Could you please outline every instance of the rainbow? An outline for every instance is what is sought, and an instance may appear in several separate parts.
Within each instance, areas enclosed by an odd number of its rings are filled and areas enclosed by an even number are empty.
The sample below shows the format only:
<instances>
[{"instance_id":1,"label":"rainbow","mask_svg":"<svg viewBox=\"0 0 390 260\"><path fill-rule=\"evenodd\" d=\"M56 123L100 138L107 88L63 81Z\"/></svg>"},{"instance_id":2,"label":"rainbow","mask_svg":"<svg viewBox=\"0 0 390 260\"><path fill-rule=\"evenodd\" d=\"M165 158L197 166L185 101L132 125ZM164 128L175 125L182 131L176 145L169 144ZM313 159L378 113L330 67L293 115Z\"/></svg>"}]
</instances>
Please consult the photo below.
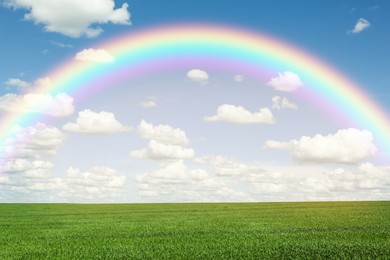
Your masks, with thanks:
<instances>
[{"instance_id":1,"label":"rainbow","mask_svg":"<svg viewBox=\"0 0 390 260\"><path fill-rule=\"evenodd\" d=\"M384 155L390 154L390 119L385 110L381 107L355 83L327 64L308 53L282 41L257 32L252 32L237 28L206 24L187 24L183 25L170 25L128 33L101 44L94 49L104 49L115 57L115 61L110 64L83 62L71 59L47 74L53 83L49 86L43 86L36 91L54 95L63 92L78 98L85 98L121 79L138 76L142 74L176 68L210 67L260 77L264 80L286 70L292 71L300 76L305 85L302 95L328 113L342 124L348 125L352 124L372 132L377 143L383 150ZM12 135L11 128L17 124L24 125L36 122L43 117L27 113L10 113L0 121L0 143Z\"/></svg>"}]
</instances>

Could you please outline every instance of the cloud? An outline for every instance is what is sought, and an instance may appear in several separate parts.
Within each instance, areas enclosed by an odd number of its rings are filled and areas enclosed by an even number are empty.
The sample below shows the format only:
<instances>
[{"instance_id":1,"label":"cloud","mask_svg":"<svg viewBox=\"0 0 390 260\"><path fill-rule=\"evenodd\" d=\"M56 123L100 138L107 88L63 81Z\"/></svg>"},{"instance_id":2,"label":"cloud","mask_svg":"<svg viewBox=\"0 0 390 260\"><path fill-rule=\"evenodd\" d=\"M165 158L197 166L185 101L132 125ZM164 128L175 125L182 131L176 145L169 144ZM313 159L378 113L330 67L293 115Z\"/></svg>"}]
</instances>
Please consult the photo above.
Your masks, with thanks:
<instances>
[{"instance_id":1,"label":"cloud","mask_svg":"<svg viewBox=\"0 0 390 260\"><path fill-rule=\"evenodd\" d=\"M371 25L366 19L360 18L355 25L354 29L352 31L348 31L348 33L355 33L355 34L359 33L364 30L371 26Z\"/></svg>"},{"instance_id":2,"label":"cloud","mask_svg":"<svg viewBox=\"0 0 390 260\"><path fill-rule=\"evenodd\" d=\"M69 44L64 44L64 43L51 40L50 43L51 44L60 48L74 48L74 46Z\"/></svg>"},{"instance_id":3,"label":"cloud","mask_svg":"<svg viewBox=\"0 0 390 260\"><path fill-rule=\"evenodd\" d=\"M82 111L78 113L78 117L75 123L68 123L63 126L63 130L67 131L88 134L110 134L118 132L122 132L131 131L131 128L123 125L117 121L113 113L103 111L98 113L92 111L87 109Z\"/></svg>"},{"instance_id":4,"label":"cloud","mask_svg":"<svg viewBox=\"0 0 390 260\"><path fill-rule=\"evenodd\" d=\"M5 198L4 197L10 201L35 202L52 201L52 194L61 190L62 184L62 179L53 177L53 176L50 172L54 166L53 162L30 159L25 159L15 158L17 159L12 159L5 162L4 161L0 162L0 169L1 175L6 177L4 181L0 180L0 199Z\"/></svg>"},{"instance_id":5,"label":"cloud","mask_svg":"<svg viewBox=\"0 0 390 260\"><path fill-rule=\"evenodd\" d=\"M191 180L200 181L205 180L209 178L208 174L204 171L199 169L193 170L188 169L184 164L183 160L176 160L171 162L163 164L159 169L152 172L148 173L141 174L136 176L137 183L144 184L151 184L155 185L164 184L183 184L185 183L190 184Z\"/></svg>"},{"instance_id":6,"label":"cloud","mask_svg":"<svg viewBox=\"0 0 390 260\"><path fill-rule=\"evenodd\" d=\"M185 148L181 146L177 145L168 144L160 143L155 140L150 140L147 148L141 150L137 150L131 151L130 156L135 158L146 159L158 160L171 159L188 159L193 157L195 153L192 148Z\"/></svg>"},{"instance_id":7,"label":"cloud","mask_svg":"<svg viewBox=\"0 0 390 260\"><path fill-rule=\"evenodd\" d=\"M65 93L60 93L53 96L49 94L33 93L23 94L25 95L7 94L0 97L0 110L11 112L35 113L39 113L57 117L62 117L71 115L74 111L73 98Z\"/></svg>"},{"instance_id":8,"label":"cloud","mask_svg":"<svg viewBox=\"0 0 390 260\"><path fill-rule=\"evenodd\" d=\"M139 150L134 150L130 152L130 156L134 158L157 160L187 159L194 157L195 152L192 148L188 148L182 147L190 142L189 141L184 131L178 128L174 128L168 125L159 125L155 126L142 120L138 127L138 132L142 138L151 140L146 148Z\"/></svg>"},{"instance_id":9,"label":"cloud","mask_svg":"<svg viewBox=\"0 0 390 260\"><path fill-rule=\"evenodd\" d=\"M241 106L237 106L226 104L219 106L217 110L217 114L212 116L204 116L204 120L209 122L218 121L224 121L237 124L246 124L261 123L272 124L276 122L271 111L267 108L262 108L257 112L252 113Z\"/></svg>"},{"instance_id":10,"label":"cloud","mask_svg":"<svg viewBox=\"0 0 390 260\"><path fill-rule=\"evenodd\" d=\"M15 86L23 89L24 88L30 87L31 83L21 80L17 78L11 78L9 79L5 82L5 85L10 86Z\"/></svg>"},{"instance_id":11,"label":"cloud","mask_svg":"<svg viewBox=\"0 0 390 260\"><path fill-rule=\"evenodd\" d=\"M298 143L294 140L295 141L283 142L272 140L267 140L264 145L264 148L274 149L287 150L292 150L295 146Z\"/></svg>"},{"instance_id":12,"label":"cloud","mask_svg":"<svg viewBox=\"0 0 390 260\"><path fill-rule=\"evenodd\" d=\"M377 150L373 142L373 137L370 131L364 130L359 130L352 128L339 130L337 133L325 136L318 134L313 137L302 136L300 140L292 140L288 142L281 142L269 140L265 142L265 147L267 148L291 150L293 159L298 162L321 163L331 163L356 164L365 160L370 156L374 155Z\"/></svg>"},{"instance_id":13,"label":"cloud","mask_svg":"<svg viewBox=\"0 0 390 260\"><path fill-rule=\"evenodd\" d=\"M235 75L234 78L233 78L235 82L240 82L244 81L245 77L243 75L237 74L239 75Z\"/></svg>"},{"instance_id":14,"label":"cloud","mask_svg":"<svg viewBox=\"0 0 390 260\"><path fill-rule=\"evenodd\" d=\"M169 125L159 125L155 126L149 123L144 120L142 120L138 126L138 132L142 138L152 140L152 139L160 143L166 144L179 145L185 145L189 143L189 141L184 131L178 128L174 128Z\"/></svg>"},{"instance_id":15,"label":"cloud","mask_svg":"<svg viewBox=\"0 0 390 260\"><path fill-rule=\"evenodd\" d=\"M291 92L295 91L301 87L303 86L303 84L300 78L297 74L294 73L289 71L286 71L282 73L279 73L278 77L273 78L267 82L267 85L274 88L275 90L285 92Z\"/></svg>"},{"instance_id":16,"label":"cloud","mask_svg":"<svg viewBox=\"0 0 390 260\"><path fill-rule=\"evenodd\" d=\"M143 101L139 104L143 107L146 108L150 108L155 107L157 106L157 102L154 100L151 99Z\"/></svg>"},{"instance_id":17,"label":"cloud","mask_svg":"<svg viewBox=\"0 0 390 260\"><path fill-rule=\"evenodd\" d=\"M58 0L54 1L38 0L4 0L5 6L17 9L25 9L29 11L24 15L24 19L44 26L45 31L50 32L56 32L71 37L79 37L83 36L92 37L96 37L104 31L98 26L94 24L104 24L109 23L126 25L130 24L130 14L127 9L129 4L123 3L121 8L115 9L115 2L112 0L102 0L98 1L92 0L86 0L82 1L76 0Z\"/></svg>"},{"instance_id":18,"label":"cloud","mask_svg":"<svg viewBox=\"0 0 390 260\"><path fill-rule=\"evenodd\" d=\"M2 141L0 148L0 154L6 155L11 153L13 158L43 158L47 156L51 156L57 154L58 149L61 147L66 137L63 132L56 128L52 126L48 126L42 123L37 123L36 125L23 128L19 126L15 126L11 131L12 137L6 139Z\"/></svg>"},{"instance_id":19,"label":"cloud","mask_svg":"<svg viewBox=\"0 0 390 260\"><path fill-rule=\"evenodd\" d=\"M99 202L106 201L113 201L124 196L126 176L118 174L114 169L107 167L94 167L88 171L82 172L79 168L70 167L67 171L65 181L64 179L65 187L59 194L62 197L78 201L95 201Z\"/></svg>"},{"instance_id":20,"label":"cloud","mask_svg":"<svg viewBox=\"0 0 390 260\"><path fill-rule=\"evenodd\" d=\"M137 188L137 192L142 201L158 201L162 202L183 201L195 201L199 202L204 201L241 201L245 200L245 195L243 192L239 192L225 184L223 181L212 178L205 170L197 168L195 169L191 169L184 164L183 160L178 160L174 161L171 161L161 164L159 169L152 171L140 174L136 176Z\"/></svg>"},{"instance_id":21,"label":"cloud","mask_svg":"<svg viewBox=\"0 0 390 260\"><path fill-rule=\"evenodd\" d=\"M105 50L103 49L96 49L88 48L90 49L85 49L79 52L75 55L75 59L81 61L87 61L103 63L113 63L115 59L115 57L113 56Z\"/></svg>"},{"instance_id":22,"label":"cloud","mask_svg":"<svg viewBox=\"0 0 390 260\"><path fill-rule=\"evenodd\" d=\"M215 156L205 156L194 159L195 162L203 164L208 164L212 166L214 174L219 177L234 176L239 176L248 175L254 173L260 173L264 171L263 169L255 165L238 162L232 159L219 155Z\"/></svg>"},{"instance_id":23,"label":"cloud","mask_svg":"<svg viewBox=\"0 0 390 260\"><path fill-rule=\"evenodd\" d=\"M285 109L296 109L299 107L294 103L290 102L286 97L274 96L272 99L273 104L272 107L272 108L276 110Z\"/></svg>"},{"instance_id":24,"label":"cloud","mask_svg":"<svg viewBox=\"0 0 390 260\"><path fill-rule=\"evenodd\" d=\"M207 84L208 82L209 77L207 73L208 72L206 72L202 70L197 69L193 69L187 72L187 77L193 81L198 82L203 84Z\"/></svg>"}]
</instances>

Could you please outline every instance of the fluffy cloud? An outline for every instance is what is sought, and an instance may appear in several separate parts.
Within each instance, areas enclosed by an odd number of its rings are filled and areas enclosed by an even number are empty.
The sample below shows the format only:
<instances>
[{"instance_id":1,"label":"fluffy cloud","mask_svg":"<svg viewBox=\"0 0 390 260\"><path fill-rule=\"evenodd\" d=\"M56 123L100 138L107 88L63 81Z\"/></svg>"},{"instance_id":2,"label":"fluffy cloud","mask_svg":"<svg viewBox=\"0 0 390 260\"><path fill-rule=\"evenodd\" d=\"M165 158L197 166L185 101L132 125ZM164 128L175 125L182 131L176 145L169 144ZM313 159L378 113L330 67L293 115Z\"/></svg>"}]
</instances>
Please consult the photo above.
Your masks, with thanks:
<instances>
[{"instance_id":1,"label":"fluffy cloud","mask_svg":"<svg viewBox=\"0 0 390 260\"><path fill-rule=\"evenodd\" d=\"M30 86L31 85L30 83L17 78L12 78L8 79L5 83L5 85L10 86L14 86L24 89L22 88L26 88Z\"/></svg>"},{"instance_id":2,"label":"fluffy cloud","mask_svg":"<svg viewBox=\"0 0 390 260\"><path fill-rule=\"evenodd\" d=\"M237 124L244 124L259 123L274 124L275 120L271 111L267 108L262 108L257 112L252 113L241 106L237 106L226 104L219 106L217 110L217 114L212 116L205 116L203 120L211 122L216 121L224 121Z\"/></svg>"},{"instance_id":3,"label":"fluffy cloud","mask_svg":"<svg viewBox=\"0 0 390 260\"><path fill-rule=\"evenodd\" d=\"M24 15L25 20L29 20L37 24L42 24L46 32L55 32L72 37L79 37L84 35L88 37L95 37L104 31L93 24L104 24L109 23L130 25L130 14L127 9L129 4L123 3L121 8L115 9L115 2L112 0L99 0L101 1L89 0L80 1L78 0L58 0L54 1L38 0L5 0L5 5L16 9L27 9L28 13Z\"/></svg>"},{"instance_id":4,"label":"fluffy cloud","mask_svg":"<svg viewBox=\"0 0 390 260\"><path fill-rule=\"evenodd\" d=\"M299 88L303 86L303 84L300 78L297 74L294 73L289 71L286 71L282 73L279 73L278 77L275 77L271 79L271 80L267 82L267 85L273 88L278 91L289 92L295 91Z\"/></svg>"},{"instance_id":5,"label":"fluffy cloud","mask_svg":"<svg viewBox=\"0 0 390 260\"><path fill-rule=\"evenodd\" d=\"M178 128L174 128L169 125L159 125L155 126L142 120L138 126L138 132L142 138L152 140L152 139L160 143L166 144L177 145L184 145L190 143L184 131Z\"/></svg>"},{"instance_id":6,"label":"fluffy cloud","mask_svg":"<svg viewBox=\"0 0 390 260\"><path fill-rule=\"evenodd\" d=\"M24 128L17 126L12 129L12 133L11 137L3 141L0 147L0 152L3 154L12 154L13 157L20 158L42 158L48 156L55 155L60 147L61 147L65 139L65 135L57 128L40 123L36 123L38 124Z\"/></svg>"},{"instance_id":7,"label":"fluffy cloud","mask_svg":"<svg viewBox=\"0 0 390 260\"><path fill-rule=\"evenodd\" d=\"M25 112L40 113L56 117L60 117L67 116L71 115L74 111L73 98L65 93L61 93L54 96L49 94L33 93L23 94L25 95L7 94L0 97L0 110L11 112Z\"/></svg>"},{"instance_id":8,"label":"fluffy cloud","mask_svg":"<svg viewBox=\"0 0 390 260\"><path fill-rule=\"evenodd\" d=\"M117 132L130 131L131 128L123 125L117 121L113 113L103 111L99 113L94 112L90 110L85 110L78 113L78 117L75 123L68 123L63 126L63 129L67 131L74 132L89 134L111 134Z\"/></svg>"},{"instance_id":9,"label":"fluffy cloud","mask_svg":"<svg viewBox=\"0 0 390 260\"><path fill-rule=\"evenodd\" d=\"M360 130L350 128L340 130L336 133L325 136L318 134L313 137L302 136L300 140L292 140L288 142L281 142L269 140L265 144L265 148L284 149L291 150L293 159L299 162L324 163L332 163L355 164L363 161L375 153L377 149L373 143L373 137L370 131Z\"/></svg>"},{"instance_id":10,"label":"fluffy cloud","mask_svg":"<svg viewBox=\"0 0 390 260\"><path fill-rule=\"evenodd\" d=\"M89 61L103 63L113 63L115 59L115 57L113 56L105 50L103 49L96 49L88 48L90 49L85 49L79 52L75 55L75 59L81 61Z\"/></svg>"},{"instance_id":11,"label":"fluffy cloud","mask_svg":"<svg viewBox=\"0 0 390 260\"><path fill-rule=\"evenodd\" d=\"M192 158L195 153L193 149L189 148L185 148L181 146L177 145L168 144L160 143L154 140L150 140L147 148L140 150L131 151L130 156L135 158L146 159L158 160L171 159L185 159Z\"/></svg>"},{"instance_id":12,"label":"fluffy cloud","mask_svg":"<svg viewBox=\"0 0 390 260\"><path fill-rule=\"evenodd\" d=\"M272 99L273 104L272 107L272 108L277 110L284 109L296 109L299 107L294 103L290 102L286 97L274 96Z\"/></svg>"},{"instance_id":13,"label":"fluffy cloud","mask_svg":"<svg viewBox=\"0 0 390 260\"><path fill-rule=\"evenodd\" d=\"M371 25L366 19L360 18L355 25L354 29L351 31L348 32L351 33L355 33L355 34L359 33L367 28Z\"/></svg>"},{"instance_id":14,"label":"fluffy cloud","mask_svg":"<svg viewBox=\"0 0 390 260\"><path fill-rule=\"evenodd\" d=\"M187 77L193 81L198 82L203 84L207 84L208 82L209 77L207 73L208 72L206 72L202 70L197 69L193 69L187 72Z\"/></svg>"},{"instance_id":15,"label":"fluffy cloud","mask_svg":"<svg viewBox=\"0 0 390 260\"><path fill-rule=\"evenodd\" d=\"M60 192L60 196L66 198L78 201L95 201L99 202L110 201L123 197L124 191L124 187L126 180L126 176L118 174L115 170L108 167L94 167L88 171L83 172L77 168L70 167L67 171L66 177L64 181L65 185L64 190Z\"/></svg>"}]
</instances>

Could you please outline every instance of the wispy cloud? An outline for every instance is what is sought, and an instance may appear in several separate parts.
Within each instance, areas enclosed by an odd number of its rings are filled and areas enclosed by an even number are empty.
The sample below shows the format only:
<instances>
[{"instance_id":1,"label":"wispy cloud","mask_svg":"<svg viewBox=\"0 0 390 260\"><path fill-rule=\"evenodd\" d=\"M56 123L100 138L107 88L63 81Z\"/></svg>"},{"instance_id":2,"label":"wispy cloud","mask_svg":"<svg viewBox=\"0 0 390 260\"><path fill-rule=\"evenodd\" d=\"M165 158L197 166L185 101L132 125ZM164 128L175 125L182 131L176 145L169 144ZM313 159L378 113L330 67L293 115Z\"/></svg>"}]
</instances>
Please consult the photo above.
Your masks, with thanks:
<instances>
[{"instance_id":1,"label":"wispy cloud","mask_svg":"<svg viewBox=\"0 0 390 260\"><path fill-rule=\"evenodd\" d=\"M272 99L273 104L272 107L272 108L277 110L284 109L296 109L299 107L294 103L293 103L287 98L286 97L274 96Z\"/></svg>"},{"instance_id":2,"label":"wispy cloud","mask_svg":"<svg viewBox=\"0 0 390 260\"><path fill-rule=\"evenodd\" d=\"M8 79L5 83L5 85L9 86L13 86L18 87L24 89L22 88L26 88L30 86L32 84L29 82L27 82L23 80L16 78L12 78Z\"/></svg>"},{"instance_id":3,"label":"wispy cloud","mask_svg":"<svg viewBox=\"0 0 390 260\"><path fill-rule=\"evenodd\" d=\"M145 108L149 108L156 107L158 105L155 97L148 97L146 100L142 101L139 105Z\"/></svg>"},{"instance_id":4,"label":"wispy cloud","mask_svg":"<svg viewBox=\"0 0 390 260\"><path fill-rule=\"evenodd\" d=\"M347 32L350 34L352 33L355 34L359 33L371 26L370 22L365 19L361 18L360 18L355 25L354 29Z\"/></svg>"},{"instance_id":5,"label":"wispy cloud","mask_svg":"<svg viewBox=\"0 0 390 260\"><path fill-rule=\"evenodd\" d=\"M236 82L240 82L244 81L245 77L243 75L239 74L238 74L234 76L233 80Z\"/></svg>"},{"instance_id":6,"label":"wispy cloud","mask_svg":"<svg viewBox=\"0 0 390 260\"><path fill-rule=\"evenodd\" d=\"M66 44L61 42L53 41L54 40L50 41L50 45L51 44L60 48L74 48L74 46L69 44Z\"/></svg>"}]
</instances>

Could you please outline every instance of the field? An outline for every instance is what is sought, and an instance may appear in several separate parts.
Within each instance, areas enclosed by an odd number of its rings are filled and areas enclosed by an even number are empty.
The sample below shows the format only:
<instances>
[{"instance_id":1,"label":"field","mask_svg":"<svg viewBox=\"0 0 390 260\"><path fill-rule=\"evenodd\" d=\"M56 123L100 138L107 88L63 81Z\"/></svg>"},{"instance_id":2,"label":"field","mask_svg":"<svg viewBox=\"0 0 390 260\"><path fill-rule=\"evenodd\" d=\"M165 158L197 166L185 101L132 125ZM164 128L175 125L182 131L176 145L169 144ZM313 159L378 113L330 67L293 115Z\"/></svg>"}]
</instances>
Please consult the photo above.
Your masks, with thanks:
<instances>
[{"instance_id":1,"label":"field","mask_svg":"<svg viewBox=\"0 0 390 260\"><path fill-rule=\"evenodd\" d=\"M153 204L99 204L95 205L75 204L0 204L0 259L271 259L289 259L293 258L310 259L390 259L390 201L385 202L323 202L301 203L259 203Z\"/></svg>"}]
</instances>

